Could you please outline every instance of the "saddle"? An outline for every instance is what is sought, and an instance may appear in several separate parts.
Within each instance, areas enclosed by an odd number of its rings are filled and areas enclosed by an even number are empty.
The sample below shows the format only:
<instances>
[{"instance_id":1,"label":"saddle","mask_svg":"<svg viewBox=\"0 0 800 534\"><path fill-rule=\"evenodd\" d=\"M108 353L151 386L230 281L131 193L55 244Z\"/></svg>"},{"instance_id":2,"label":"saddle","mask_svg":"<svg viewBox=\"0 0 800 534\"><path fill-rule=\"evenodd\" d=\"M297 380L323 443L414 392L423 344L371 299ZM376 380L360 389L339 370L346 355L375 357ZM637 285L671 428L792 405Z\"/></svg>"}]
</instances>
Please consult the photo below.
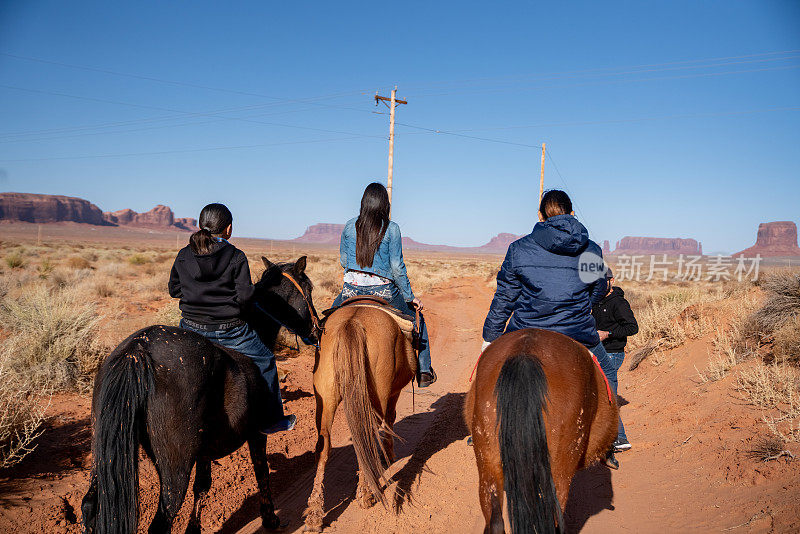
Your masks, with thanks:
<instances>
[{"instance_id":1,"label":"saddle","mask_svg":"<svg viewBox=\"0 0 800 534\"><path fill-rule=\"evenodd\" d=\"M322 312L323 318L323 323L326 322L330 315L338 309L346 307L365 307L378 309L388 314L398 325L403 333L411 339L417 334L415 326L415 317L410 316L401 312L392 306L384 299L376 296L368 295L357 295L344 300L339 306L330 308Z\"/></svg>"}]
</instances>

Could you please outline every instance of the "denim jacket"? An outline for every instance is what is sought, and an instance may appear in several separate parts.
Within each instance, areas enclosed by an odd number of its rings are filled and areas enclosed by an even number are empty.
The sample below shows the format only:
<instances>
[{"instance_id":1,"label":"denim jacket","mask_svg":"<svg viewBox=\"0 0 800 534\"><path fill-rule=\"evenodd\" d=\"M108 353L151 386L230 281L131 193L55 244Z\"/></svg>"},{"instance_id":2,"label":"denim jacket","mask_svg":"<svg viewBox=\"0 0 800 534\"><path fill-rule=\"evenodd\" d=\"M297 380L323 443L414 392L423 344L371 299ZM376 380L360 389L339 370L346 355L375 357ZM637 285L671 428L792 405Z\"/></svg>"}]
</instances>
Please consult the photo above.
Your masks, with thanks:
<instances>
[{"instance_id":1,"label":"denim jacket","mask_svg":"<svg viewBox=\"0 0 800 534\"><path fill-rule=\"evenodd\" d=\"M340 247L340 263L345 270L353 270L371 273L393 280L400 290L405 300L409 302L415 298L411 288L403 258L401 234L399 227L395 222L390 221L382 241L378 247L371 266L360 266L356 259L356 229L355 225L357 218L353 218L347 222L341 236Z\"/></svg>"}]
</instances>

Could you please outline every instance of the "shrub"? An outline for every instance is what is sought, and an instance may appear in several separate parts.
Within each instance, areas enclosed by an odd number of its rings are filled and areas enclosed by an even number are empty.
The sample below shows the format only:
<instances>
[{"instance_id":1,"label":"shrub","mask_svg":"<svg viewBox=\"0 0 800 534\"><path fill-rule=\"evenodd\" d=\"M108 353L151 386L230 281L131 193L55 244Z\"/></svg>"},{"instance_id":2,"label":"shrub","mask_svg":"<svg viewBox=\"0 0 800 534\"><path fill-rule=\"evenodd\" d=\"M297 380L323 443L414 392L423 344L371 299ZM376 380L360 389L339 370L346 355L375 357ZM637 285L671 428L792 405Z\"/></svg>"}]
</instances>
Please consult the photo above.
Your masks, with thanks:
<instances>
[{"instance_id":1,"label":"shrub","mask_svg":"<svg viewBox=\"0 0 800 534\"><path fill-rule=\"evenodd\" d=\"M114 292L113 286L106 281L96 281L94 288L96 293L100 297L105 297L105 298L113 296Z\"/></svg>"},{"instance_id":2,"label":"shrub","mask_svg":"<svg viewBox=\"0 0 800 534\"><path fill-rule=\"evenodd\" d=\"M800 273L788 271L774 273L763 278L759 285L770 295L763 306L751 316L751 323L755 330L755 334L765 337L769 336L779 329L788 321L800 313Z\"/></svg>"},{"instance_id":3,"label":"shrub","mask_svg":"<svg viewBox=\"0 0 800 534\"><path fill-rule=\"evenodd\" d=\"M5 256L5 263L9 268L14 269L21 268L25 263L23 258L21 254L17 251L9 254Z\"/></svg>"},{"instance_id":4,"label":"shrub","mask_svg":"<svg viewBox=\"0 0 800 534\"><path fill-rule=\"evenodd\" d=\"M39 277L45 280L52 271L54 267L51 261L47 258L44 258L40 264L37 268L37 270L39 273Z\"/></svg>"},{"instance_id":5,"label":"shrub","mask_svg":"<svg viewBox=\"0 0 800 534\"><path fill-rule=\"evenodd\" d=\"M800 315L795 315L781 326L775 333L772 348L774 357L780 361L787 362L796 365L800 365Z\"/></svg>"},{"instance_id":6,"label":"shrub","mask_svg":"<svg viewBox=\"0 0 800 534\"><path fill-rule=\"evenodd\" d=\"M17 373L10 371L8 367L0 363L0 468L8 468L19 462L35 448L34 441L42 432L41 427L47 405L41 402L33 393L35 389L32 383Z\"/></svg>"},{"instance_id":7,"label":"shrub","mask_svg":"<svg viewBox=\"0 0 800 534\"><path fill-rule=\"evenodd\" d=\"M73 269L88 269L91 267L91 263L86 258L79 256L72 256L66 260L66 265Z\"/></svg>"},{"instance_id":8,"label":"shrub","mask_svg":"<svg viewBox=\"0 0 800 534\"><path fill-rule=\"evenodd\" d=\"M56 389L86 389L98 366L105 348L98 343L97 338L99 318L81 290L73 287L52 291L41 284L28 289L16 299L6 296L0 303L0 320L10 335L0 346L0 360L12 371L30 378L34 384L47 384Z\"/></svg>"},{"instance_id":9,"label":"shrub","mask_svg":"<svg viewBox=\"0 0 800 534\"><path fill-rule=\"evenodd\" d=\"M135 253L128 258L128 262L132 265L141 265L145 264L149 262L148 258L144 255L139 253Z\"/></svg>"}]
</instances>

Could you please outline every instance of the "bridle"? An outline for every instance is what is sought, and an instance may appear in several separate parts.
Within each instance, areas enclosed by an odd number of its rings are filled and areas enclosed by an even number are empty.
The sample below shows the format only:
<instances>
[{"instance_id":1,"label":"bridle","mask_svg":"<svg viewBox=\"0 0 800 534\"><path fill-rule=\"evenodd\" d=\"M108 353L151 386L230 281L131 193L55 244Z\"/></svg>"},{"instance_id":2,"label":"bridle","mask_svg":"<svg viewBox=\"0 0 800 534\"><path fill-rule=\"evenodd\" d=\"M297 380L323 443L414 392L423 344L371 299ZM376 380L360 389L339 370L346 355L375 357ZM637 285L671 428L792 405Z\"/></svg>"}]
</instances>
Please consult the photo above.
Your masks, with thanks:
<instances>
[{"instance_id":1,"label":"bridle","mask_svg":"<svg viewBox=\"0 0 800 534\"><path fill-rule=\"evenodd\" d=\"M289 280L299 292L306 304L311 318L313 329L317 336L321 335L324 330L319 320L317 313L305 292L293 276L286 272L280 273Z\"/></svg>"}]
</instances>

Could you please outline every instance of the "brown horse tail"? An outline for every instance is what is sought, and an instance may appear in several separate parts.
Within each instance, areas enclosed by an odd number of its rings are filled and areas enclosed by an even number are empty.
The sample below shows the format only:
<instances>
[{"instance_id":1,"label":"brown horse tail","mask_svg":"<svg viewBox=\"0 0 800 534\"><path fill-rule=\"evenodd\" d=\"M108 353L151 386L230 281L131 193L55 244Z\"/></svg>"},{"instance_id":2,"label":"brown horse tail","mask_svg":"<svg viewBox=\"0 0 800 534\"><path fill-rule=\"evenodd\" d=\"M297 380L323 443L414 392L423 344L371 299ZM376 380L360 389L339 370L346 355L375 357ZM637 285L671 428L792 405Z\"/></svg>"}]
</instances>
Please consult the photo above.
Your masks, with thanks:
<instances>
[{"instance_id":1,"label":"brown horse tail","mask_svg":"<svg viewBox=\"0 0 800 534\"><path fill-rule=\"evenodd\" d=\"M552 478L549 454L543 416L547 394L547 381L540 362L532 356L518 355L510 358L504 363L495 386L500 449L511 529L514 534L535 532L539 534L564 532L564 521Z\"/></svg>"},{"instance_id":2,"label":"brown horse tail","mask_svg":"<svg viewBox=\"0 0 800 534\"><path fill-rule=\"evenodd\" d=\"M371 403L368 370L367 340L365 327L357 319L350 319L343 324L339 332L333 352L336 380L343 403L359 467L374 495L385 505L385 498L381 488L382 460L388 458L380 437L380 420Z\"/></svg>"}]
</instances>

